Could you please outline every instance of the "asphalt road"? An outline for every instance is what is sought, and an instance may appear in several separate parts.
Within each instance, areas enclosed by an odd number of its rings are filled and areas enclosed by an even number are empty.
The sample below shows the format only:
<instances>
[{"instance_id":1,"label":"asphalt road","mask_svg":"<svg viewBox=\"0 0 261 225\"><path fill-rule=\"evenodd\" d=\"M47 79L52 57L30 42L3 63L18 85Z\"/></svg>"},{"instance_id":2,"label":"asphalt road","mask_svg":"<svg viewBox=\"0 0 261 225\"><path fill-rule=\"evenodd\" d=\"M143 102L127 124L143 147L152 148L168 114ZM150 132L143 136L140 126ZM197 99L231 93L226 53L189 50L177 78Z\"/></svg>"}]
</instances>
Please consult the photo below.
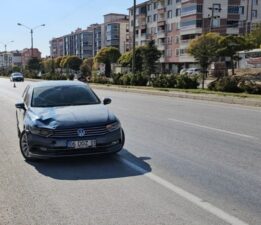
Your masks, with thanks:
<instances>
[{"instance_id":1,"label":"asphalt road","mask_svg":"<svg viewBox=\"0 0 261 225\"><path fill-rule=\"evenodd\" d=\"M126 142L125 149L116 157L93 157L70 159L51 160L35 163L28 163L24 161L19 151L16 129L14 104L18 101L25 87L29 82L17 83L17 88L13 88L12 84L7 79L0 79L0 225L7 225L61 225L101 225L206 225L221 225L225 224L244 225L261 225L261 109L257 108L165 97L118 92L95 90L100 97L112 97L112 103L109 107L120 118L126 134Z\"/></svg>"}]
</instances>

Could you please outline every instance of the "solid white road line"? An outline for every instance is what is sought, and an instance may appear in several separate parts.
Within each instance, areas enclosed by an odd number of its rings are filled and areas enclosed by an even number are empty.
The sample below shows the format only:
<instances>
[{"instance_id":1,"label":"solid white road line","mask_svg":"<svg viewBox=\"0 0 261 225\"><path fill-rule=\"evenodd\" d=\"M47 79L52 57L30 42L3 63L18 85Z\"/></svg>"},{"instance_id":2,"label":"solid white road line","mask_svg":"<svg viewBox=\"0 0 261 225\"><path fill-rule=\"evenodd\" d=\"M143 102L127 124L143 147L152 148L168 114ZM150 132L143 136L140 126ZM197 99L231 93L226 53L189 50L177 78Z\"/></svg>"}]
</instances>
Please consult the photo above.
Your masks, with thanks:
<instances>
[{"instance_id":1,"label":"solid white road line","mask_svg":"<svg viewBox=\"0 0 261 225\"><path fill-rule=\"evenodd\" d=\"M242 221L236 217L227 213L211 204L196 196L171 183L156 175L152 173L147 171L133 163L127 160L122 158L121 160L131 168L137 171L145 176L151 180L168 189L183 198L215 216L224 221L232 225L250 225L246 223L247 222Z\"/></svg>"},{"instance_id":2,"label":"solid white road line","mask_svg":"<svg viewBox=\"0 0 261 225\"><path fill-rule=\"evenodd\" d=\"M247 138L254 139L258 139L258 138L251 136L239 133L226 130L215 128L207 126L194 123L184 121L170 118L167 120L179 123L181 123L192 126L206 129L215 131L224 133L228 134L242 137Z\"/></svg>"}]
</instances>

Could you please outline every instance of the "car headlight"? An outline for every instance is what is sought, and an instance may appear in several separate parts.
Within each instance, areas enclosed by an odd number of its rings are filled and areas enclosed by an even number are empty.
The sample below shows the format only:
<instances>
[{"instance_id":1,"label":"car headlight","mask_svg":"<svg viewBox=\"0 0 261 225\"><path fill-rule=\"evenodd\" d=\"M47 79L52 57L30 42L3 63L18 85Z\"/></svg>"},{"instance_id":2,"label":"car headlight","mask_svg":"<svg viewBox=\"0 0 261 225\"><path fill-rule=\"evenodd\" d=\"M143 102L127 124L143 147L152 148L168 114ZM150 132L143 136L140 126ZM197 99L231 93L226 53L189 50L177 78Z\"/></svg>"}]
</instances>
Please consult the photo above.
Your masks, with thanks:
<instances>
[{"instance_id":1,"label":"car headlight","mask_svg":"<svg viewBox=\"0 0 261 225\"><path fill-rule=\"evenodd\" d=\"M40 128L34 127L29 127L29 131L33 134L45 137L50 137L53 133L53 131L49 129Z\"/></svg>"},{"instance_id":2,"label":"car headlight","mask_svg":"<svg viewBox=\"0 0 261 225\"><path fill-rule=\"evenodd\" d=\"M120 128L121 126L120 122L114 122L114 123L107 125L106 128L111 132L116 130Z\"/></svg>"}]
</instances>

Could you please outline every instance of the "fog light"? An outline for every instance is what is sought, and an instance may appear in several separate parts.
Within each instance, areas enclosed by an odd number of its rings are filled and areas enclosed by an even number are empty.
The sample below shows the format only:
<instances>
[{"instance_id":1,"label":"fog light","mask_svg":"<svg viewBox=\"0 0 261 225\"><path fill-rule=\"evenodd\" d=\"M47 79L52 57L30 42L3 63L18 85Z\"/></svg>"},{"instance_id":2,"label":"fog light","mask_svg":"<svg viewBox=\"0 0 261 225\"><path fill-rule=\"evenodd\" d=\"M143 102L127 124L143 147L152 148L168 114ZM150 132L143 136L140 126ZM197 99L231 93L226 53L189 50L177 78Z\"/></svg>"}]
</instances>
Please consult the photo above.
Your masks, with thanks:
<instances>
[{"instance_id":1,"label":"fog light","mask_svg":"<svg viewBox=\"0 0 261 225\"><path fill-rule=\"evenodd\" d=\"M111 145L115 145L119 143L119 141L115 141L111 143L113 144Z\"/></svg>"}]
</instances>

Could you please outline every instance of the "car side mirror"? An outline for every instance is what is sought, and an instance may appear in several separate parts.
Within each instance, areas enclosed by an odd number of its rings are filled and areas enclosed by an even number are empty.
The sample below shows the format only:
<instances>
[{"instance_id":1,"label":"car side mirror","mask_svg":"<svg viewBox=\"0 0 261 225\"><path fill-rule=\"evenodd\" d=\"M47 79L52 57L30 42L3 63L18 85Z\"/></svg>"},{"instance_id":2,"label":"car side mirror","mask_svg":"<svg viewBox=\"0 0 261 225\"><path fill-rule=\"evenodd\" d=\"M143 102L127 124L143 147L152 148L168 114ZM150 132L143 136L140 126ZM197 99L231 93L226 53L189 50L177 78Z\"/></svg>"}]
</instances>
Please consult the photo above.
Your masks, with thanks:
<instances>
[{"instance_id":1,"label":"car side mirror","mask_svg":"<svg viewBox=\"0 0 261 225\"><path fill-rule=\"evenodd\" d=\"M25 105L24 103L19 103L15 104L15 106L17 109L21 109L26 110Z\"/></svg>"},{"instance_id":2,"label":"car side mirror","mask_svg":"<svg viewBox=\"0 0 261 225\"><path fill-rule=\"evenodd\" d=\"M110 98L106 98L103 100L103 104L106 105L110 104L112 100Z\"/></svg>"}]
</instances>

